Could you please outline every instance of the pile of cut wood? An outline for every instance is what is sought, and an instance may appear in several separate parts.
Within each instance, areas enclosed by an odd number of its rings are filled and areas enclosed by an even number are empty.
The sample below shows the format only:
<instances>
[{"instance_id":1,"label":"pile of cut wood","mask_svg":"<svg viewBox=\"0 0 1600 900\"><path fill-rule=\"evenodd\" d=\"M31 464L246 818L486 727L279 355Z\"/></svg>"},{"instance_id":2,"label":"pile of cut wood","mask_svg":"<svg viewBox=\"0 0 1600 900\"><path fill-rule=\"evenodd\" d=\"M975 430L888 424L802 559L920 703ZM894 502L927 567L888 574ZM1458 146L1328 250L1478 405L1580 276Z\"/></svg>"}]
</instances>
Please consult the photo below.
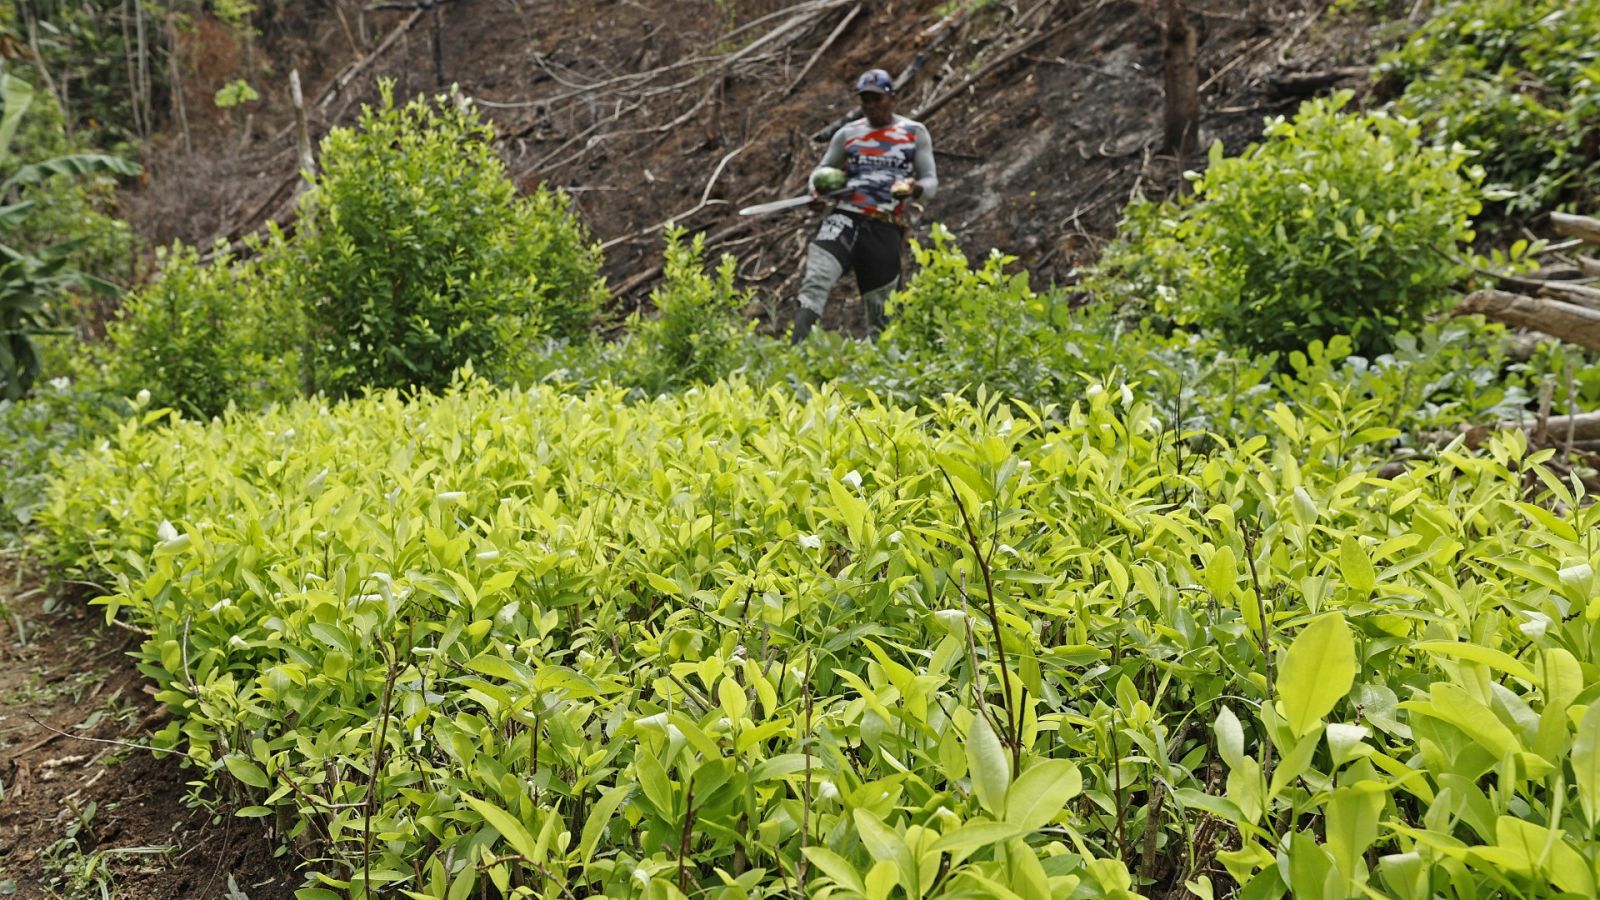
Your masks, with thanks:
<instances>
[{"instance_id":1,"label":"pile of cut wood","mask_svg":"<svg viewBox=\"0 0 1600 900\"><path fill-rule=\"evenodd\" d=\"M1496 276L1503 289L1484 289L1468 295L1454 311L1455 315L1478 314L1513 327L1531 330L1592 350L1600 350L1600 289L1588 283L1600 279L1600 257L1578 254L1569 265L1546 268L1543 278ZM1476 444L1498 429L1523 427L1536 445L1593 451L1600 448L1600 411L1553 417L1548 414L1554 385L1546 385L1541 394L1540 410L1532 422L1507 422L1476 426L1467 432L1468 444ZM1558 233L1570 239L1549 250L1584 250L1600 254L1600 219L1553 212L1551 220Z\"/></svg>"}]
</instances>

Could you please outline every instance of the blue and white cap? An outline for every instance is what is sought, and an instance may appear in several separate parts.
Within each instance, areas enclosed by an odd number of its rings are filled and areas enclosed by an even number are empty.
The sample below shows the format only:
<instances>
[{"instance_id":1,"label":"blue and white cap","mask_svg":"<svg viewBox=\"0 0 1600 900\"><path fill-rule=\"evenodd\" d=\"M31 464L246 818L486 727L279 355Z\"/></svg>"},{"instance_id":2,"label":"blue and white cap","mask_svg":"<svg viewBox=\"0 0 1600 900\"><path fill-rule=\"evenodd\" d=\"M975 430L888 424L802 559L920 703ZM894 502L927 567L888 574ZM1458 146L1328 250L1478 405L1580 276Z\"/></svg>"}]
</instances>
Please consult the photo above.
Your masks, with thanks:
<instances>
[{"instance_id":1,"label":"blue and white cap","mask_svg":"<svg viewBox=\"0 0 1600 900\"><path fill-rule=\"evenodd\" d=\"M880 68L875 68L867 71L858 77L855 86L856 93L883 93L890 94L894 93L893 79L888 72Z\"/></svg>"}]
</instances>

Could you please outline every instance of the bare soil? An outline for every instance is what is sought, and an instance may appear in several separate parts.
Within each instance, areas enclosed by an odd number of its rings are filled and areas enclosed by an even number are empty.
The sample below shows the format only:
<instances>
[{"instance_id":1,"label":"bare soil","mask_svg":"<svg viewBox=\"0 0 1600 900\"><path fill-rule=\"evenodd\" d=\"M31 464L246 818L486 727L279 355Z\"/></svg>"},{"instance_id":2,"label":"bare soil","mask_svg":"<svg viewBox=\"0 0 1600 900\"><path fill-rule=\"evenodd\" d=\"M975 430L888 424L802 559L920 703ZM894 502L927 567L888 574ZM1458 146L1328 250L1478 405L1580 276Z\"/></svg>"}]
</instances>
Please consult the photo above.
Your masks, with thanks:
<instances>
[{"instance_id":1,"label":"bare soil","mask_svg":"<svg viewBox=\"0 0 1600 900\"><path fill-rule=\"evenodd\" d=\"M0 896L99 898L103 887L120 900L164 900L247 896L253 900L289 899L300 882L289 860L272 857L273 846L255 820L235 819L226 805L192 808L185 798L208 796L189 785L199 774L171 754L158 754L141 746L169 715L145 692L146 681L129 655L138 645L139 635L106 627L82 591L47 583L10 551L0 561L0 757Z\"/></svg>"}]
</instances>

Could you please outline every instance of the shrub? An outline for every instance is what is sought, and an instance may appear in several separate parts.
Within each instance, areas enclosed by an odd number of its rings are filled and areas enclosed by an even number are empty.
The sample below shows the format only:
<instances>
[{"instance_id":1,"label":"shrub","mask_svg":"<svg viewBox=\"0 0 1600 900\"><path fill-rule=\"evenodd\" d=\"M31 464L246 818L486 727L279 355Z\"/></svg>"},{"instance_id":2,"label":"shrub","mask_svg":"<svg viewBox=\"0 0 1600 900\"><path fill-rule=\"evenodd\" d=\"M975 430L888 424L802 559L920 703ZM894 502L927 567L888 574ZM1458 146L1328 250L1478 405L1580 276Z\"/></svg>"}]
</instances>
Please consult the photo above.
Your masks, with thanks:
<instances>
[{"instance_id":1,"label":"shrub","mask_svg":"<svg viewBox=\"0 0 1600 900\"><path fill-rule=\"evenodd\" d=\"M1351 96L1345 91L1332 99L1306 102L1293 121L1270 120L1263 140L1237 157L1223 158L1220 145L1213 146L1209 171L1196 179L1194 196L1174 203L1135 206L1117 242L1107 253L1094 284L1117 297L1134 293L1177 321L1215 328L1229 343L1254 351L1288 351L1347 333L1358 352L1369 355L1388 350L1397 331L1414 328L1463 271L1448 255L1471 237L1470 218L1481 210L1475 187L1481 173L1464 165L1468 154L1460 147L1440 148L1424 145L1417 126L1384 114L1354 115L1340 112Z\"/></svg>"},{"instance_id":2,"label":"shrub","mask_svg":"<svg viewBox=\"0 0 1600 900\"><path fill-rule=\"evenodd\" d=\"M1005 272L1016 259L993 249L980 268L973 268L943 224L935 224L931 230L932 247L912 242L917 270L905 287L889 300L891 323L883 339L909 352L924 353L942 359L947 392L979 384L1021 397L1037 396L1060 376L1050 357L1058 350L1058 327L1064 320L1066 305L1058 294L1037 295L1030 287L1027 272Z\"/></svg>"},{"instance_id":3,"label":"shrub","mask_svg":"<svg viewBox=\"0 0 1600 900\"><path fill-rule=\"evenodd\" d=\"M1513 211L1534 211L1562 201L1591 197L1600 184L1600 52L1592 37L1600 30L1600 0L1523 0L1514 4L1491 0L1459 0L1446 4L1399 50L1384 60L1385 72L1404 87L1395 107L1404 115L1421 118L1441 140L1460 141L1478 153L1490 180L1517 190L1507 207Z\"/></svg>"},{"instance_id":4,"label":"shrub","mask_svg":"<svg viewBox=\"0 0 1600 900\"><path fill-rule=\"evenodd\" d=\"M314 384L342 396L368 386L442 388L456 369L470 361L481 373L505 373L528 341L541 334L572 338L588 329L603 297L597 248L587 245L581 228L568 217L566 199L544 191L520 201L492 147L492 129L457 97L394 106L391 84L383 84L381 107L364 109L357 129L334 129L322 143L322 170L304 213L293 289L305 300Z\"/></svg>"},{"instance_id":5,"label":"shrub","mask_svg":"<svg viewBox=\"0 0 1600 900\"><path fill-rule=\"evenodd\" d=\"M295 312L287 302L270 305L272 290L264 270L272 264L273 255L237 263L223 251L209 266L194 248L177 244L160 254L162 269L159 279L131 295L107 333L106 376L111 387L128 394L148 389L155 405L173 407L191 416L210 417L221 413L231 404L253 408L293 395L296 385Z\"/></svg>"},{"instance_id":6,"label":"shrub","mask_svg":"<svg viewBox=\"0 0 1600 900\"><path fill-rule=\"evenodd\" d=\"M1198 896L1451 898L1595 896L1600 646L1594 641L1600 507L1516 433L1492 438L1484 453L1446 452L1386 475L1388 405L1325 384L1321 404L1275 405L1263 435L1218 434L1209 452L1193 453L1167 413L1124 384L1094 382L1061 422L947 400L923 415L819 392L805 401L735 385L630 405L609 388L583 397L481 386L405 400L390 391L337 406L300 401L256 417L155 428L135 419L62 472L40 517L62 559L107 587L97 605L147 635L134 655L172 717L151 742L179 752L246 817L265 818L312 856L310 897L1137 897L1130 857L1156 878L1180 871ZM1307 354L1308 369L1331 364L1332 347Z\"/></svg>"},{"instance_id":7,"label":"shrub","mask_svg":"<svg viewBox=\"0 0 1600 900\"><path fill-rule=\"evenodd\" d=\"M0 481L0 543L8 542L31 523L34 512L44 504L49 481L58 454L73 452L112 432L129 410L125 401L102 393L85 380L59 377L39 383L26 400L0 400L0 471L6 474Z\"/></svg>"},{"instance_id":8,"label":"shrub","mask_svg":"<svg viewBox=\"0 0 1600 900\"><path fill-rule=\"evenodd\" d=\"M636 313L629 319L630 340L640 349L634 384L652 394L675 388L712 381L724 375L742 334L748 331L739 324L738 311L749 302L750 294L734 288L736 259L724 254L714 276L707 274L703 263L704 234L698 234L686 244L681 226L667 230L663 283L650 294L658 316L649 320Z\"/></svg>"}]
</instances>

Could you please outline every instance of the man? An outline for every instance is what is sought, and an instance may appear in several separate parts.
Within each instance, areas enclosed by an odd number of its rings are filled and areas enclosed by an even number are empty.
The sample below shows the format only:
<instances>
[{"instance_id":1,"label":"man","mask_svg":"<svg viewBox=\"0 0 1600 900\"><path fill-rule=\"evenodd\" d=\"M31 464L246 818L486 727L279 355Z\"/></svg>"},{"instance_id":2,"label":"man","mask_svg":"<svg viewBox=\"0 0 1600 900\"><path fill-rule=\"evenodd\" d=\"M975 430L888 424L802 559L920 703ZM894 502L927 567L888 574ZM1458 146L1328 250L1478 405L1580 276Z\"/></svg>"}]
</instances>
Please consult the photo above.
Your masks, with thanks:
<instances>
[{"instance_id":1,"label":"man","mask_svg":"<svg viewBox=\"0 0 1600 900\"><path fill-rule=\"evenodd\" d=\"M812 187L813 207L821 210L831 198L834 204L809 245L793 332L794 343L804 340L821 316L832 288L847 268L853 270L862 295L868 333L875 336L886 323L884 303L900 282L904 208L911 198L933 198L938 185L930 137L925 126L895 113L896 94L891 76L883 69L870 69L857 79L855 87L864 116L846 124L835 134L818 168L831 167L846 172L845 188L825 198Z\"/></svg>"}]
</instances>

